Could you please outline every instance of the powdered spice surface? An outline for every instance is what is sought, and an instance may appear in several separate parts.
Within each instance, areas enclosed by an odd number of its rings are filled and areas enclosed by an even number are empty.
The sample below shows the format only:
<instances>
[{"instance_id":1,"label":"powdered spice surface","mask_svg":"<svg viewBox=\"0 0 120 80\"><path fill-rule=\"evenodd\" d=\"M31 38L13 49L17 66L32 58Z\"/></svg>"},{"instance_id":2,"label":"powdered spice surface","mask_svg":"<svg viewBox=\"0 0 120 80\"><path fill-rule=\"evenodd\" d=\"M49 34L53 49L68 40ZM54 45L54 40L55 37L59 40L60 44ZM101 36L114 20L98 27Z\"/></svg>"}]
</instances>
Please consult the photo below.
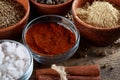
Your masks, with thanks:
<instances>
[{"instance_id":1,"label":"powdered spice surface","mask_svg":"<svg viewBox=\"0 0 120 80\"><path fill-rule=\"evenodd\" d=\"M63 27L64 26L56 23L49 22L51 23L37 23L31 26L28 30L26 34L26 42L31 49L38 54L42 53L43 54L54 55L63 53L70 49L75 44L75 40L76 38L74 34L69 30Z\"/></svg>"}]
</instances>

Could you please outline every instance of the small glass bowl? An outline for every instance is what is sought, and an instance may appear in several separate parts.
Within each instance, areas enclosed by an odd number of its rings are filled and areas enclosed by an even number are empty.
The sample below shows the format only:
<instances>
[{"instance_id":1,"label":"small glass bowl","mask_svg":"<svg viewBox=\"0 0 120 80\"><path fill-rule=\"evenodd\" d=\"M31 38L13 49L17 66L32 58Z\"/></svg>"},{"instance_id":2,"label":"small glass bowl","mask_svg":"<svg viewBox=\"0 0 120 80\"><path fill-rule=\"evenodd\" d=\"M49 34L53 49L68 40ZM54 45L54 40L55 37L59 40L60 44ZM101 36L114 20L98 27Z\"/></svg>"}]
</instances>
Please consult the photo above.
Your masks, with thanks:
<instances>
[{"instance_id":1,"label":"small glass bowl","mask_svg":"<svg viewBox=\"0 0 120 80\"><path fill-rule=\"evenodd\" d=\"M36 61L41 63L44 64L48 65L58 63L63 62L70 58L77 50L79 46L80 36L79 32L78 31L72 22L68 19L64 17L56 15L44 15L39 17L38 17L29 22L25 28L23 32L22 39L23 39L23 43L30 49L33 54L33 56ZM54 22L64 25L63 27L64 27L69 30L73 33L74 33L76 38L75 45L67 51L64 53L57 55L44 55L46 56L40 55L38 54L33 51L26 42L25 39L26 41L25 37L26 39L26 33L31 26L32 25L37 23L41 22L39 23L45 22L43 23L48 22Z\"/></svg>"},{"instance_id":2,"label":"small glass bowl","mask_svg":"<svg viewBox=\"0 0 120 80\"><path fill-rule=\"evenodd\" d=\"M16 43L14 44L19 45L20 45L27 49L29 54L30 59L28 65L27 64L26 69L23 74L18 80L29 80L30 76L31 77L33 70L33 57L30 50L25 46L19 42L12 40L0 40L0 44L4 42Z\"/></svg>"}]
</instances>

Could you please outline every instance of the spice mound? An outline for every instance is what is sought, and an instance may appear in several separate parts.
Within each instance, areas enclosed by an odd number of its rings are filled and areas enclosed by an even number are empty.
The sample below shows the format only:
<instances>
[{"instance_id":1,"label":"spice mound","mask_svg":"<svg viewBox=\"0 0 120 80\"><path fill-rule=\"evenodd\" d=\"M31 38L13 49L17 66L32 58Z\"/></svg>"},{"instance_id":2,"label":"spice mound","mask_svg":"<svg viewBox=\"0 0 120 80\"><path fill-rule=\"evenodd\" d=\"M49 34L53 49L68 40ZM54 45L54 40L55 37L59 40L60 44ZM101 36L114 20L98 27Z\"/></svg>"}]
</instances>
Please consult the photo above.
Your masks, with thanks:
<instances>
[{"instance_id":1,"label":"spice mound","mask_svg":"<svg viewBox=\"0 0 120 80\"><path fill-rule=\"evenodd\" d=\"M119 8L114 6L108 2L102 1L94 1L90 6L90 3L86 3L86 5L82 8L78 8L77 7L76 12L79 18L87 23L88 23L101 28L109 28L114 27L120 24L119 21L120 23L120 10L118 9Z\"/></svg>"},{"instance_id":2,"label":"spice mound","mask_svg":"<svg viewBox=\"0 0 120 80\"><path fill-rule=\"evenodd\" d=\"M70 49L75 45L76 38L74 34L69 30L63 27L63 25L61 24L56 23L52 22L47 22L45 23L38 23L34 24L30 27L26 33L26 40L25 38L27 45L28 43L28 45L35 53L40 54L53 55L61 54L68 51Z\"/></svg>"},{"instance_id":3,"label":"spice mound","mask_svg":"<svg viewBox=\"0 0 120 80\"><path fill-rule=\"evenodd\" d=\"M22 5L15 0L0 0L0 29L3 28L14 25L15 24L21 20L24 16L26 12Z\"/></svg>"},{"instance_id":4,"label":"spice mound","mask_svg":"<svg viewBox=\"0 0 120 80\"><path fill-rule=\"evenodd\" d=\"M30 63L30 58L28 50L22 45L10 42L3 42L1 43L0 44L0 80L17 80L23 75L27 68Z\"/></svg>"},{"instance_id":5,"label":"spice mound","mask_svg":"<svg viewBox=\"0 0 120 80\"><path fill-rule=\"evenodd\" d=\"M35 0L36 2L44 4L53 5L60 4L66 2L68 0Z\"/></svg>"}]
</instances>

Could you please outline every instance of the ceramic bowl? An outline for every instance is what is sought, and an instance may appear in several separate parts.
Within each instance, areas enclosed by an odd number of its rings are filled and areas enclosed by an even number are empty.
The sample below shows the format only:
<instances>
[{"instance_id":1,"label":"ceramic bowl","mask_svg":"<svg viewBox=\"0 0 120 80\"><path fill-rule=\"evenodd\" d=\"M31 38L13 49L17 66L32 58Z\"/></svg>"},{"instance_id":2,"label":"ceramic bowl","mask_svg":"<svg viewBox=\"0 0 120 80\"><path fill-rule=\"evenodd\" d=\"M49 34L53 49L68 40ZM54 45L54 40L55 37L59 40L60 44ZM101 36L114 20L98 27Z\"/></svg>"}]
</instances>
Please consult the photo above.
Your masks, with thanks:
<instances>
[{"instance_id":1,"label":"ceramic bowl","mask_svg":"<svg viewBox=\"0 0 120 80\"><path fill-rule=\"evenodd\" d=\"M24 27L28 19L30 11L30 7L29 2L28 0L15 0L18 2L23 5L23 6L26 11L26 13L24 17L17 23L12 26L10 26L6 28L0 29L0 39L12 39L16 37L20 36L20 34L21 34Z\"/></svg>"},{"instance_id":2,"label":"ceramic bowl","mask_svg":"<svg viewBox=\"0 0 120 80\"><path fill-rule=\"evenodd\" d=\"M34 0L30 0L32 6L35 12L36 10L37 14L42 14L40 15L45 14L51 14L64 15L68 13L69 11L70 9L71 11L71 8L73 0L69 0L63 3L55 5L51 5L39 3Z\"/></svg>"},{"instance_id":3,"label":"ceramic bowl","mask_svg":"<svg viewBox=\"0 0 120 80\"><path fill-rule=\"evenodd\" d=\"M79 18L76 13L76 9L80 7L84 6L85 3L88 2L92 3L94 0L74 0L72 7L72 10L73 20L76 26L79 30L82 36L86 38L86 39L90 41L94 44L98 46L106 46L112 43L120 37L120 25L115 26L117 27L111 28L98 28L92 25L86 23L80 19ZM109 2L110 2L119 6L120 5L120 1L118 0L105 0Z\"/></svg>"},{"instance_id":4,"label":"ceramic bowl","mask_svg":"<svg viewBox=\"0 0 120 80\"><path fill-rule=\"evenodd\" d=\"M49 65L51 64L63 62L70 58L77 50L79 46L80 36L79 32L76 28L72 22L64 17L56 15L45 15L38 17L29 22L27 26L25 28L23 32L23 36L22 39L24 44L30 49L33 54L34 59L38 62L44 64ZM53 22L58 23L64 25L63 27L69 30L75 35L76 39L75 38L75 43L72 47L72 48L69 49L63 53L53 55L42 53L39 52L39 54L34 51L28 43L27 45L26 36L27 31L31 28L29 27L35 27L30 25L33 25L37 23L46 23L48 22Z\"/></svg>"}]
</instances>

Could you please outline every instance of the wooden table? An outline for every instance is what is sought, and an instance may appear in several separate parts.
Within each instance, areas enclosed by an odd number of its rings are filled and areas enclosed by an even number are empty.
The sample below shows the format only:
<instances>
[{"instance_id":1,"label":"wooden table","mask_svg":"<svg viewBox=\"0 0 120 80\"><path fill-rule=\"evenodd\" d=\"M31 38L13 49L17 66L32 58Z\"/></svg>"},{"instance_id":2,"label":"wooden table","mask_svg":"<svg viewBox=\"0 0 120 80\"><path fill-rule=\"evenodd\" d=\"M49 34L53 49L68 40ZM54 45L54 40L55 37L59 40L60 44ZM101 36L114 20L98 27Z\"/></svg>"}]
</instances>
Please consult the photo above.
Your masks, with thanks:
<instances>
[{"instance_id":1,"label":"wooden table","mask_svg":"<svg viewBox=\"0 0 120 80\"><path fill-rule=\"evenodd\" d=\"M78 51L68 60L62 63L56 65L72 66L81 65L81 66L84 65L86 65L99 64L101 68L101 74L102 80L120 80L120 76L119 78L120 74L120 39L115 42L115 43L105 47L97 47L93 45L92 45L88 42L84 40L81 40L81 41ZM36 62L35 60L34 63L34 70L32 75L30 80L34 80L35 76L35 72L34 72L36 69L47 68L45 67L49 67L51 66L43 65L41 64Z\"/></svg>"},{"instance_id":2,"label":"wooden table","mask_svg":"<svg viewBox=\"0 0 120 80\"><path fill-rule=\"evenodd\" d=\"M112 44L108 46L104 47L97 47L91 44L83 38L81 37L80 45L79 48L75 54L68 60L62 63L56 65L72 66L80 65L83 66L81 65L86 65L99 64L101 68L101 74L102 80L120 80L120 76L119 78L120 74L120 39L115 42ZM43 65L41 64L36 62L35 60L34 62L34 69L33 73L30 79L30 80L34 80L35 78L35 72L34 72L36 69L47 68L45 67L49 67L51 66ZM32 16L33 16L33 14L29 15ZM30 18L31 19L34 17Z\"/></svg>"}]
</instances>

